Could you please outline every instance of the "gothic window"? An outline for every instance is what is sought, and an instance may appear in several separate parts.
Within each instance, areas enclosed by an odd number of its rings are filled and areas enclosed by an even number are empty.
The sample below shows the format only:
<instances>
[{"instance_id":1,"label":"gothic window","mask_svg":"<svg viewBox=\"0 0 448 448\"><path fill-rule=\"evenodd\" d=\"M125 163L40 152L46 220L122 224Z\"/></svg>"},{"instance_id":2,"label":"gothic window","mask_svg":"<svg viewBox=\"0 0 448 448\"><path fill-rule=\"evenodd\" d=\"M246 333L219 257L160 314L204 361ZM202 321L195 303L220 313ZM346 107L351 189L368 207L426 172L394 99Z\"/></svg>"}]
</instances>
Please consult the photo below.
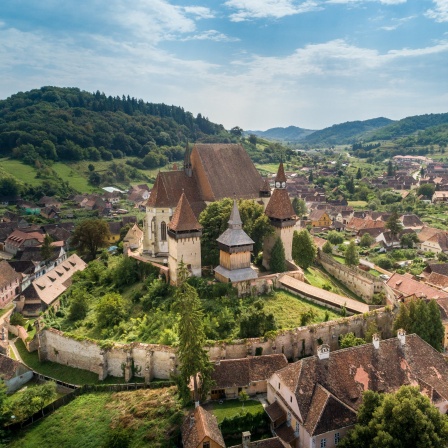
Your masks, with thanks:
<instances>
[{"instance_id":1,"label":"gothic window","mask_svg":"<svg viewBox=\"0 0 448 448\"><path fill-rule=\"evenodd\" d=\"M155 217L153 217L151 221L151 233L153 234L155 230Z\"/></svg>"},{"instance_id":2,"label":"gothic window","mask_svg":"<svg viewBox=\"0 0 448 448\"><path fill-rule=\"evenodd\" d=\"M166 241L167 237L167 231L166 224L163 220L162 222L161 225L161 241Z\"/></svg>"}]
</instances>

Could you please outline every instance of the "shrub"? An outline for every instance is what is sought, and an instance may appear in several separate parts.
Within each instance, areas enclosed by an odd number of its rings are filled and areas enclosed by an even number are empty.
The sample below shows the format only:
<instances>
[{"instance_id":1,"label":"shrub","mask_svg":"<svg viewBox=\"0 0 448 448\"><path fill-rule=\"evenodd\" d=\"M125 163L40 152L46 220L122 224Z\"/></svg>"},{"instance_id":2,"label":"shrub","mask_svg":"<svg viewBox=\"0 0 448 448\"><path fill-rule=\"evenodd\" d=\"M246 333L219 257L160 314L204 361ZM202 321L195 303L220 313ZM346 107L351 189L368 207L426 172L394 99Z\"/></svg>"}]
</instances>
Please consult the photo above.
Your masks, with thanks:
<instances>
[{"instance_id":1,"label":"shrub","mask_svg":"<svg viewBox=\"0 0 448 448\"><path fill-rule=\"evenodd\" d=\"M18 325L22 326L25 324L25 320L23 316L20 313L16 312L10 316L10 324L13 325Z\"/></svg>"}]
</instances>

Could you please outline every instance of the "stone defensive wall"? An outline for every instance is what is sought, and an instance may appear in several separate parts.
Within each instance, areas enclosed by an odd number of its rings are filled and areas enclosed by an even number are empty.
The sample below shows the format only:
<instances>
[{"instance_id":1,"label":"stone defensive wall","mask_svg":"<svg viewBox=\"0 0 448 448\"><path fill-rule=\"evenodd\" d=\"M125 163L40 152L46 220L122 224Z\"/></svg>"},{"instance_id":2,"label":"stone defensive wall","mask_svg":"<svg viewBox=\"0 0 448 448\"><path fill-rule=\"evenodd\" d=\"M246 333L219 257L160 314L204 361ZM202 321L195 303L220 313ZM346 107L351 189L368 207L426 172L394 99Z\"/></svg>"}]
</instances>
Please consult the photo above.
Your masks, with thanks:
<instances>
[{"instance_id":1,"label":"stone defensive wall","mask_svg":"<svg viewBox=\"0 0 448 448\"><path fill-rule=\"evenodd\" d=\"M54 329L45 329L38 333L38 344L39 360L46 360L97 373L101 380L109 376L124 377L127 382L134 376L144 378L146 383L154 379L169 379L178 366L174 348L168 346L137 343L127 344L112 344L90 340L81 340ZM317 346L323 343L328 344L332 350L338 350L338 337L352 331L357 337L363 337L370 323L375 322L383 339L392 337L393 313L390 309L385 308L366 313L336 320L278 332L269 337L217 342L205 347L212 361L220 359L234 359L263 354L282 353L291 361L316 353Z\"/></svg>"},{"instance_id":2,"label":"stone defensive wall","mask_svg":"<svg viewBox=\"0 0 448 448\"><path fill-rule=\"evenodd\" d=\"M354 293L359 295L368 302L370 302L374 294L384 292L384 282L380 279L371 274L362 270L357 267L349 267L338 262L328 255L319 250L319 262L325 269L329 273L338 280L342 282L348 289Z\"/></svg>"}]
</instances>

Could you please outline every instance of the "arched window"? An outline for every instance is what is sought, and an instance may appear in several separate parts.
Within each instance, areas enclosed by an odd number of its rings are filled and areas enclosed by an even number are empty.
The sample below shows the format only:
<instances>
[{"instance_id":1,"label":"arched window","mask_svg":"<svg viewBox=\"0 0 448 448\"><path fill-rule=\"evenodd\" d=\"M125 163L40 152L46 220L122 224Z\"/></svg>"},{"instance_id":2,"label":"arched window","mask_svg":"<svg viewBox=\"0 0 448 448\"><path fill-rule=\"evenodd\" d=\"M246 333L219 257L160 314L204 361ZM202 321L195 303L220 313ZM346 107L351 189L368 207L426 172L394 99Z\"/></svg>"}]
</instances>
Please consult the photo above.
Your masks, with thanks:
<instances>
[{"instance_id":1,"label":"arched window","mask_svg":"<svg viewBox=\"0 0 448 448\"><path fill-rule=\"evenodd\" d=\"M166 224L164 221L162 221L161 226L161 241L166 241L167 237L167 233Z\"/></svg>"}]
</instances>

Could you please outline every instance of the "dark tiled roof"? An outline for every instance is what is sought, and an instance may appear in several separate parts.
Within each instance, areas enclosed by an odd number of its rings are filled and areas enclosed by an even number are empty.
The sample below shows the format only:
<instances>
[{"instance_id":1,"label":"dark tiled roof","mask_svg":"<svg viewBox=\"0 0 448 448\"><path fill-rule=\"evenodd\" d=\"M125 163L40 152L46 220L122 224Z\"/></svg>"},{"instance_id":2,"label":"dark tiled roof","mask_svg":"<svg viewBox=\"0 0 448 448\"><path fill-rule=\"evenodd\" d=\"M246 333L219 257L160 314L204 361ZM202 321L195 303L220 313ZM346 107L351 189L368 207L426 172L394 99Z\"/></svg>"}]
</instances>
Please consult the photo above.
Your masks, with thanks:
<instances>
[{"instance_id":1,"label":"dark tiled roof","mask_svg":"<svg viewBox=\"0 0 448 448\"><path fill-rule=\"evenodd\" d=\"M282 161L279 166L277 174L275 180L277 182L286 182L286 177L283 164Z\"/></svg>"},{"instance_id":2,"label":"dark tiled roof","mask_svg":"<svg viewBox=\"0 0 448 448\"><path fill-rule=\"evenodd\" d=\"M214 201L229 197L235 197L239 199L254 199L259 197L259 194L263 187L263 179L251 160L249 156L241 144L197 144L193 147L191 158L193 166L193 173L194 177L200 170L196 163L200 163L210 188L212 197L201 196L203 200ZM190 198L187 193L187 196L191 203Z\"/></svg>"},{"instance_id":3,"label":"dark tiled roof","mask_svg":"<svg viewBox=\"0 0 448 448\"><path fill-rule=\"evenodd\" d=\"M268 405L265 409L265 411L268 415L271 421L274 422L282 418L286 419L286 413L283 409L279 404L278 401L274 401L272 404Z\"/></svg>"},{"instance_id":4,"label":"dark tiled roof","mask_svg":"<svg viewBox=\"0 0 448 448\"><path fill-rule=\"evenodd\" d=\"M198 230L202 229L202 225L197 220L185 194L186 193L182 193L181 197L178 203L171 220L168 226L170 230L177 231L189 231Z\"/></svg>"},{"instance_id":5,"label":"dark tiled roof","mask_svg":"<svg viewBox=\"0 0 448 448\"><path fill-rule=\"evenodd\" d=\"M8 380L14 377L17 370L21 368L28 370L28 368L23 364L4 355L0 354L0 373L2 377L6 380Z\"/></svg>"},{"instance_id":6,"label":"dark tiled roof","mask_svg":"<svg viewBox=\"0 0 448 448\"><path fill-rule=\"evenodd\" d=\"M19 274L9 265L7 261L0 260L0 287L4 287L4 286L8 285L21 278L20 274Z\"/></svg>"},{"instance_id":7,"label":"dark tiled roof","mask_svg":"<svg viewBox=\"0 0 448 448\"><path fill-rule=\"evenodd\" d=\"M28 260L23 261L17 260L8 260L8 264L17 272L20 273L24 273L33 272L35 267L34 263L32 261Z\"/></svg>"},{"instance_id":8,"label":"dark tiled roof","mask_svg":"<svg viewBox=\"0 0 448 448\"><path fill-rule=\"evenodd\" d=\"M42 255L42 251L41 247L25 247L20 251L16 253L15 259L22 261L27 261L40 262L45 260ZM61 251L61 247L53 247L53 256L49 259L56 259L59 255Z\"/></svg>"},{"instance_id":9,"label":"dark tiled roof","mask_svg":"<svg viewBox=\"0 0 448 448\"><path fill-rule=\"evenodd\" d=\"M436 273L440 275L448 276L448 263L429 263L427 269L432 273Z\"/></svg>"},{"instance_id":10,"label":"dark tiled roof","mask_svg":"<svg viewBox=\"0 0 448 448\"><path fill-rule=\"evenodd\" d=\"M122 222L108 222L107 225L108 223L109 230L112 235L119 235L122 227Z\"/></svg>"},{"instance_id":11,"label":"dark tiled roof","mask_svg":"<svg viewBox=\"0 0 448 448\"><path fill-rule=\"evenodd\" d=\"M432 395L436 392L438 396L448 399L448 365L443 356L416 335L407 335L404 347L397 338L380 341L379 349L374 348L373 343L332 352L328 359L320 360L315 356L304 359L288 366L277 373L280 378L295 395L304 421L309 421L311 426L315 428L315 434L319 431L325 432L335 427L334 419L344 426L351 420L350 410L357 411L362 401L362 393L366 390L381 392L395 392L399 387L424 381L426 390L430 391ZM322 404L325 398L323 391L331 395L338 403L328 400L324 407ZM313 416L315 406L322 409L319 421ZM314 399L317 389L319 396Z\"/></svg>"},{"instance_id":12,"label":"dark tiled roof","mask_svg":"<svg viewBox=\"0 0 448 448\"><path fill-rule=\"evenodd\" d=\"M293 208L288 194L286 189L274 189L274 190L268 203L265 212L268 217L271 218L283 220L295 218L295 213Z\"/></svg>"},{"instance_id":13,"label":"dark tiled roof","mask_svg":"<svg viewBox=\"0 0 448 448\"><path fill-rule=\"evenodd\" d=\"M214 366L214 370L212 377L216 384L216 388L240 387L247 386L252 382L266 380L276 371L284 367L288 364L286 357L282 354L273 354L271 355L259 356L246 358L227 360L223 360Z\"/></svg>"},{"instance_id":14,"label":"dark tiled roof","mask_svg":"<svg viewBox=\"0 0 448 448\"><path fill-rule=\"evenodd\" d=\"M401 217L401 220L404 227L422 227L424 224L417 215L413 214L406 214Z\"/></svg>"},{"instance_id":15,"label":"dark tiled roof","mask_svg":"<svg viewBox=\"0 0 448 448\"><path fill-rule=\"evenodd\" d=\"M203 441L205 437L208 437L216 443L220 447L224 448L225 444L215 416L201 407L200 405L186 418L181 428L183 447L186 448L198 448L199 444Z\"/></svg>"},{"instance_id":16,"label":"dark tiled roof","mask_svg":"<svg viewBox=\"0 0 448 448\"><path fill-rule=\"evenodd\" d=\"M275 430L276 435L284 442L288 444L292 443L296 438L293 428L292 428L285 423L277 428Z\"/></svg>"}]
</instances>

